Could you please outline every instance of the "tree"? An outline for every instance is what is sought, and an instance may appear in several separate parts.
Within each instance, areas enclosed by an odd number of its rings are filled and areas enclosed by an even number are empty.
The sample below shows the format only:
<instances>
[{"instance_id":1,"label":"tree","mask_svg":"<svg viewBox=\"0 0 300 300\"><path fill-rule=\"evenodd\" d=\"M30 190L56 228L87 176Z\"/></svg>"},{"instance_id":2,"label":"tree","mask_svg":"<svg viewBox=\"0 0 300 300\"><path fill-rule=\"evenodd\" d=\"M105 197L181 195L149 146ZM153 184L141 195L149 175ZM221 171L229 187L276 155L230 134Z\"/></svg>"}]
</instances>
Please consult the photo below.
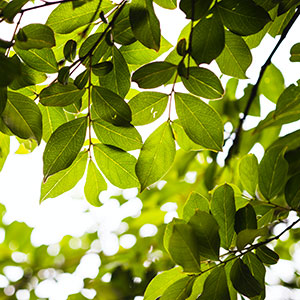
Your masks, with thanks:
<instances>
[{"instance_id":1,"label":"tree","mask_svg":"<svg viewBox=\"0 0 300 300\"><path fill-rule=\"evenodd\" d=\"M271 62L273 56L293 25L300 12L298 0L181 0L178 5L189 21L179 36L177 45L173 46L161 35L160 25L151 0L121 1L118 5L106 0L62 0L24 7L28 0L0 1L1 22L15 23L15 31L10 41L0 39L0 164L1 170L9 153L10 138L16 137L23 151L30 152L45 142L40 202L55 197L71 189L85 176L84 195L91 205L100 206L99 193L107 189L107 181L120 189L137 188L144 207L139 218L129 217L125 219L129 226L128 233L136 236L137 242L130 250L122 249L113 257L100 253L102 265L96 279L84 281L84 288L97 290L96 299L130 299L144 295L144 300L193 299L234 300L239 295L253 299L265 299L265 268L277 262L279 258L291 259L288 249L297 242L300 205L300 130L279 137L282 125L299 120L300 86L295 84L285 87L283 75ZM18 265L24 269L23 276L7 288L0 299L8 299L18 291L27 289L31 299L37 299L35 289L47 276L45 270L50 268L56 272L73 272L97 238L96 233L87 233L81 239L86 245L74 250L68 246L71 237L67 236L60 242L62 261L48 254L46 246L33 247L29 240L31 229L24 224L15 222L9 225L1 224L7 234L1 249L2 266ZM280 37L262 68L255 84L247 86L241 99L236 96L237 87L247 77L245 73L252 62L251 49L256 48L267 34ZM243 130L247 116L260 116L260 99L262 95L277 105L253 130ZM57 3L45 23L22 26L22 18L29 11L51 6ZM177 204L179 217L166 224L161 206L169 201ZM141 237L138 233L141 226L148 223L158 226L157 235L150 237ZM206 66L215 60L222 73L230 77L224 89L219 77ZM139 130L160 118L160 124L143 142ZM258 142L266 149L261 161L248 151ZM290 62L299 62L300 44L296 43L291 49ZM176 1L155 0L156 4L167 9L176 9ZM229 150L223 167L218 161L223 148ZM15 259L13 255L17 251L31 256L29 260ZM278 223L288 224L278 235L273 233ZM232 128L224 141L224 123L230 123ZM102 276L108 272L112 275L109 284L103 281ZM81 293L71 295L68 299L86 299ZM291 288L298 287L296 277L293 283L281 283ZM279 239L286 231L291 234L285 242ZM186 89L183 93L177 86L181 81ZM167 57L163 60L159 56L168 51ZM131 150L139 150L138 157L132 154ZM291 214L297 214L295 221L290 221ZM170 112L175 110L177 118L173 119ZM136 83L140 89L132 89L132 83ZM165 85L162 91L151 90ZM195 175L193 180L187 179L190 174ZM120 204L127 200L119 196ZM11 248L12 241L18 246Z\"/></svg>"}]
</instances>

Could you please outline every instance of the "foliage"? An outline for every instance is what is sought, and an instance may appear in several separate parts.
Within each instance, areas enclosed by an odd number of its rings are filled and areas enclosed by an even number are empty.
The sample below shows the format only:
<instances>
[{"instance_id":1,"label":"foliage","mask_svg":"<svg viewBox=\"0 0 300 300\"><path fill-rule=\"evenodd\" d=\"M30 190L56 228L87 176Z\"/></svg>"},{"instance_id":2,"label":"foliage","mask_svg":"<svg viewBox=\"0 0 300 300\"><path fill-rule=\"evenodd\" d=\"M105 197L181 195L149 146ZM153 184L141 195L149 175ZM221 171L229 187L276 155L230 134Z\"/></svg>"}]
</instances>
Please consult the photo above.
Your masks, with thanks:
<instances>
[{"instance_id":1,"label":"foliage","mask_svg":"<svg viewBox=\"0 0 300 300\"><path fill-rule=\"evenodd\" d=\"M300 13L299 1L275 0L182 0L177 4L190 22L179 36L177 45L172 46L161 34L160 23L151 0L122 1L118 5L106 0L72 0L45 2L40 5L24 6L29 1L13 0L8 2L1 0L0 5L1 22L15 23L15 31L11 41L0 39L0 169L9 153L9 141L15 135L27 152L33 151L35 146L46 143L43 158L43 175L40 201L56 197L71 189L85 176L84 194L90 205L101 206L98 194L107 189L107 182L121 189L137 188L144 206L140 217L125 219L129 226L127 233L136 235L137 242L130 250L122 249L113 257L100 253L102 265L96 279L84 281L84 287L97 291L95 299L130 299L143 294L145 300L196 299L235 300L238 294L256 300L265 298L265 273L267 267L286 257L287 249L297 241L299 229L292 228L299 222L299 217L276 236L273 230L276 224L288 222L289 213L299 214L300 200L299 154L300 144L299 129L281 138L279 134L282 125L299 120L300 86L295 84L285 87L283 76L270 61ZM34 247L28 241L31 231L25 224L15 222L9 225L1 224L7 234L1 248L1 267L19 265L25 270L22 278L13 284L14 290L29 289L31 299L37 299L34 288L47 277L45 270L55 270L55 274L62 272L73 272L82 257L88 253L97 237L96 233L88 233L80 238L84 246L75 250L69 247L70 236L60 241L60 258L49 255L46 246ZM256 83L245 88L243 97L237 98L236 93L252 61L251 49L257 47L266 34L281 37L263 66ZM276 108L253 129L247 132L243 127L247 116L260 116L259 97L263 95L275 104ZM22 16L30 11L53 5L59 4L50 14L45 23L22 26ZM168 202L176 202L179 216L166 225L161 207ZM138 233L140 227L148 222L158 227L158 233L153 237L140 237ZM219 77L206 66L214 60L222 73L231 77L224 88ZM248 152L258 142L266 149L261 161ZM153 125L149 136L144 142L140 134L145 126L159 119L159 126ZM167 9L176 9L177 3L172 0L155 0L156 4ZM299 41L291 49L291 62L299 62ZM12 257L16 251L28 255L29 259L20 262ZM221 150L228 151L224 166L220 165ZM288 230L291 236L285 243L277 240ZM106 284L101 277L108 272L112 274L110 282ZM230 123L233 129L224 135L224 123ZM81 293L71 295L69 299L86 299ZM178 120L171 117L171 112L175 109ZM195 174L195 181L189 182L188 177ZM164 59L160 56L168 51L168 56ZM125 199L120 195L119 202L124 203ZM178 87L181 81L185 91ZM0 299L9 299L4 293Z\"/></svg>"}]
</instances>

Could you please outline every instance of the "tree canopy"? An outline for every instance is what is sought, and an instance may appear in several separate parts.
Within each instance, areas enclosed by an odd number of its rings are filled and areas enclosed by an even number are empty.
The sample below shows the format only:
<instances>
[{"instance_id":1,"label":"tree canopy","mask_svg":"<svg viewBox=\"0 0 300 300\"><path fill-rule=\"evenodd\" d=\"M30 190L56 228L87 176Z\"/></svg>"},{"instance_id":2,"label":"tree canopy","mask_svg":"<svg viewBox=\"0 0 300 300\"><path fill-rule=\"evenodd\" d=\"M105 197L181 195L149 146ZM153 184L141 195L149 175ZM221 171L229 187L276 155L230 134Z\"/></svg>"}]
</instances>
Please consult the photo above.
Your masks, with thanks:
<instances>
[{"instance_id":1,"label":"tree canopy","mask_svg":"<svg viewBox=\"0 0 300 300\"><path fill-rule=\"evenodd\" d=\"M38 146L44 147L40 202L56 197L72 189L84 177L84 197L92 206L101 207L101 193L110 184L122 190L135 187L143 204L141 215L123 218L129 228L118 233L119 237L128 234L136 236L136 243L128 249L120 247L118 254L111 256L95 250L95 242L101 240L96 229L78 238L79 246L72 246L72 236L66 236L61 240L57 253L53 254L46 245L35 247L30 243L31 228L23 223L0 224L5 233L4 241L0 247L1 273L8 266L22 267L23 275L5 287L0 299L40 299L36 289L47 279L75 271L83 257L93 252L101 257L101 266L95 279L85 278L82 289L67 298L73 300L89 299L86 290L95 290L94 299L133 299L140 295L146 300L203 300L266 299L265 269L283 259L292 260L293 248L299 238L300 188L300 130L295 130L284 136L280 136L282 126L300 119L300 90L299 81L287 86L279 69L272 63L272 59L300 14L299 0L179 0L123 0L118 4L105 0L61 0L28 5L28 0L0 1L0 22L15 24L11 40L0 38L0 170L10 152L10 140L15 137L20 145L18 153L30 153ZM155 12L156 5L169 10L180 9L189 22L179 35L177 45L172 45L161 33L160 21ZM259 46L266 34L279 39L274 48L263 50L270 54L261 68L256 83L247 85L241 98L236 91L247 77L246 72L256 58L251 50ZM273 102L275 108L252 129L246 131L243 127L248 116L261 116L261 108L267 100ZM43 24L33 23L23 26L22 19L28 11L38 10L49 7L49 15ZM177 205L178 218L166 223L162 206L171 202ZM300 63L300 43L296 40L290 51L290 63ZM140 228L146 224L156 225L157 233L146 237L140 234ZM261 160L249 152L258 142L265 150ZM293 281L280 283L289 288L298 288L297 271ZM216 75L208 65L215 61L221 73ZM122 193L117 198L122 206L127 200ZM145 128L151 132L144 141L141 135ZM278 224L284 225L279 234L275 233ZM287 231L290 235L284 242L281 238ZM5 214L5 207L1 207L1 215ZM229 76L225 85L222 77ZM30 296L21 298L22 293ZM109 273L109 280L103 279ZM225 159L221 161L220 152Z\"/></svg>"}]
</instances>

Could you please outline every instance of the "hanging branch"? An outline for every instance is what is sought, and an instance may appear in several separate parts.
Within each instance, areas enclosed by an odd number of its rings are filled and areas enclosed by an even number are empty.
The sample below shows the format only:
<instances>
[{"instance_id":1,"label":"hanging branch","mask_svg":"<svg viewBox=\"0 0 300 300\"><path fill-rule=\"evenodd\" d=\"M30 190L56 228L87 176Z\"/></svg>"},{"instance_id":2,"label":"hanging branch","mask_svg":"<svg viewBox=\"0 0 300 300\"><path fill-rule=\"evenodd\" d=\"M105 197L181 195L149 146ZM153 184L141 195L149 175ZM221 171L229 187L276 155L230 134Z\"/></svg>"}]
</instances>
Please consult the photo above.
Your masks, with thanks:
<instances>
[{"instance_id":1,"label":"hanging branch","mask_svg":"<svg viewBox=\"0 0 300 300\"><path fill-rule=\"evenodd\" d=\"M245 120L249 113L250 108L254 100L257 95L258 88L266 69L271 63L271 61L274 55L283 41L286 37L289 31L300 14L300 6L298 6L295 13L287 25L284 29L280 38L273 50L264 64L261 68L261 70L258 78L256 83L253 87L242 117L240 118L238 127L235 131L235 136L233 139L233 143L229 150L228 154L225 160L225 162L227 165L229 161L236 152L237 152L238 148L243 125Z\"/></svg>"}]
</instances>

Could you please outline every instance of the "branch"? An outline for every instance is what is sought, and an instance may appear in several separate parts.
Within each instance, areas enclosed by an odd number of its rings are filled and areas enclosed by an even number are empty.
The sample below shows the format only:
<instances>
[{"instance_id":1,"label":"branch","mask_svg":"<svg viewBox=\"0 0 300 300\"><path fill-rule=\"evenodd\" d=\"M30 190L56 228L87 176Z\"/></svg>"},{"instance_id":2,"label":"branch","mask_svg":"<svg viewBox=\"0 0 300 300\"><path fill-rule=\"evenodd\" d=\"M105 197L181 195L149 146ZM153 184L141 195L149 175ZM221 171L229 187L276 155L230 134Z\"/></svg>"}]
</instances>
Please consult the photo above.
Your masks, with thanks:
<instances>
[{"instance_id":1,"label":"branch","mask_svg":"<svg viewBox=\"0 0 300 300\"><path fill-rule=\"evenodd\" d=\"M71 2L75 1L73 0L58 0L60 1L46 2L45 3L40 5L27 8L23 9L20 10L20 13L22 13L32 10L41 8L46 7L52 5L64 3Z\"/></svg>"},{"instance_id":2,"label":"branch","mask_svg":"<svg viewBox=\"0 0 300 300\"><path fill-rule=\"evenodd\" d=\"M239 145L240 137L242 130L243 125L245 120L248 115L251 106L257 94L258 88L265 71L268 66L270 65L272 58L287 35L289 31L300 14L300 6L298 6L295 13L287 25L284 29L280 38L273 50L264 64L261 68L261 70L258 78L256 83L253 88L252 87L251 93L244 111L243 115L240 119L238 127L235 132L235 137L234 137L232 145L225 160L226 165L227 164L231 158L237 151Z\"/></svg>"}]
</instances>

